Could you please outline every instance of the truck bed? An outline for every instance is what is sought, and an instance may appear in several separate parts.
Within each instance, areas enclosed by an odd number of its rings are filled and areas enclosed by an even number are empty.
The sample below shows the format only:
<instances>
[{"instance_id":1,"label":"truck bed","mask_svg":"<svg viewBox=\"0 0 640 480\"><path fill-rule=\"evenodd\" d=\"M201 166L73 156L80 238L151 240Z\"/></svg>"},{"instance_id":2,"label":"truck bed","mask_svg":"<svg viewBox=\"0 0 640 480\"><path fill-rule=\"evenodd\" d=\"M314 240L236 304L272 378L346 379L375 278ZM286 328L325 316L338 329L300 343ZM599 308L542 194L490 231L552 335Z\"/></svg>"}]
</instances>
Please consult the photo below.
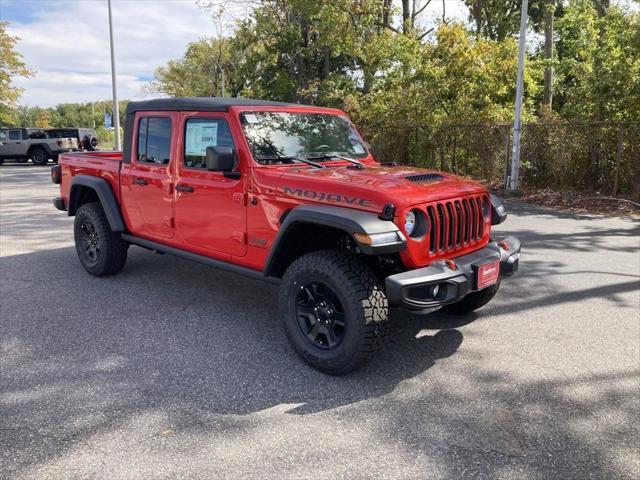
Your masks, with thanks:
<instances>
[{"instance_id":1,"label":"truck bed","mask_svg":"<svg viewBox=\"0 0 640 480\"><path fill-rule=\"evenodd\" d=\"M120 200L119 176L122 159L122 152L118 151L101 151L97 152L67 153L59 155L59 162L62 179L61 186L61 195L65 202L68 202L71 182L72 178L81 175L88 175L103 178L109 183L118 201Z\"/></svg>"}]
</instances>

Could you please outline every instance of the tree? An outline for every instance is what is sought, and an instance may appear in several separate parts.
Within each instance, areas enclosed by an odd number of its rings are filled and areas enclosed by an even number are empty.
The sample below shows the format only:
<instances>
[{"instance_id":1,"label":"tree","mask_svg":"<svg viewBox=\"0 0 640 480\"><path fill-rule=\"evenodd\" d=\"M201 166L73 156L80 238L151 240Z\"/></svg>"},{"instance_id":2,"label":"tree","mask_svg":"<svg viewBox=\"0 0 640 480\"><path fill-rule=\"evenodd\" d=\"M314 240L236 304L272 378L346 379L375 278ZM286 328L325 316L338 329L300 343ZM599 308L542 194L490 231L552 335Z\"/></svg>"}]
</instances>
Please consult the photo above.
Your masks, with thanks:
<instances>
[{"instance_id":1,"label":"tree","mask_svg":"<svg viewBox=\"0 0 640 480\"><path fill-rule=\"evenodd\" d=\"M476 34L478 36L482 35L492 40L500 41L513 34L518 31L519 25L519 19L521 0L465 0L465 4L468 6L470 17L475 24Z\"/></svg>"},{"instance_id":2,"label":"tree","mask_svg":"<svg viewBox=\"0 0 640 480\"><path fill-rule=\"evenodd\" d=\"M582 121L599 120L637 120L640 116L640 14L636 12L627 12L616 6L610 6L603 17L591 0L574 0L566 9L565 14L558 22L556 28L557 39L558 73L556 109L566 118L576 118Z\"/></svg>"},{"instance_id":3,"label":"tree","mask_svg":"<svg viewBox=\"0 0 640 480\"><path fill-rule=\"evenodd\" d=\"M15 46L19 38L10 35L5 31L9 22L0 21L0 125L14 125L17 119L17 111L16 113L17 102L21 94L22 90L12 85L12 78L17 76L28 77L34 73L26 67L25 63L21 60L22 56L15 50Z\"/></svg>"},{"instance_id":4,"label":"tree","mask_svg":"<svg viewBox=\"0 0 640 480\"><path fill-rule=\"evenodd\" d=\"M161 93L172 96L237 96L242 86L235 74L239 60L235 50L231 48L231 40L226 38L212 39L204 38L189 44L183 57L177 60L172 60L157 69L154 75L154 80L149 87L149 91Z\"/></svg>"},{"instance_id":5,"label":"tree","mask_svg":"<svg viewBox=\"0 0 640 480\"><path fill-rule=\"evenodd\" d=\"M45 129L52 127L50 116L50 112L45 109L41 109L37 115L34 125L35 127Z\"/></svg>"}]
</instances>

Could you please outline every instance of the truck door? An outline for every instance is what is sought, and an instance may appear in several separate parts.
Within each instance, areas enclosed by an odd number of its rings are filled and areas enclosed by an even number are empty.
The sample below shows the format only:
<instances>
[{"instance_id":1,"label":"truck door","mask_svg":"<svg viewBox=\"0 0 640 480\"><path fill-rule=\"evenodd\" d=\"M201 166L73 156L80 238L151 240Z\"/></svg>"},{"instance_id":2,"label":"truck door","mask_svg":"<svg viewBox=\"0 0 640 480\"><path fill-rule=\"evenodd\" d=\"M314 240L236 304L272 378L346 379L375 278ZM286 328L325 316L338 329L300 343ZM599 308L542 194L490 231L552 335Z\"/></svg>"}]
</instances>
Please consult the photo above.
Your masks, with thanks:
<instances>
[{"instance_id":1,"label":"truck door","mask_svg":"<svg viewBox=\"0 0 640 480\"><path fill-rule=\"evenodd\" d=\"M4 142L4 144L2 147L2 155L10 158L14 158L26 155L28 147L27 142L23 140L22 135L22 130L18 129L11 129L7 131L7 138Z\"/></svg>"},{"instance_id":2,"label":"truck door","mask_svg":"<svg viewBox=\"0 0 640 480\"><path fill-rule=\"evenodd\" d=\"M174 238L173 210L173 154L175 147L175 136L172 129L178 114L164 113L158 114L143 112L136 117L130 159L124 159L121 174L121 191L125 216L133 234L151 239Z\"/></svg>"},{"instance_id":3,"label":"truck door","mask_svg":"<svg viewBox=\"0 0 640 480\"><path fill-rule=\"evenodd\" d=\"M181 129L184 142L180 150L176 167L175 204L176 228L180 237L190 248L203 254L217 253L242 257L246 252L246 184L243 165L237 165L234 174L207 170L205 163L207 146L222 146L235 148L228 122L225 114L207 113L181 114Z\"/></svg>"}]
</instances>

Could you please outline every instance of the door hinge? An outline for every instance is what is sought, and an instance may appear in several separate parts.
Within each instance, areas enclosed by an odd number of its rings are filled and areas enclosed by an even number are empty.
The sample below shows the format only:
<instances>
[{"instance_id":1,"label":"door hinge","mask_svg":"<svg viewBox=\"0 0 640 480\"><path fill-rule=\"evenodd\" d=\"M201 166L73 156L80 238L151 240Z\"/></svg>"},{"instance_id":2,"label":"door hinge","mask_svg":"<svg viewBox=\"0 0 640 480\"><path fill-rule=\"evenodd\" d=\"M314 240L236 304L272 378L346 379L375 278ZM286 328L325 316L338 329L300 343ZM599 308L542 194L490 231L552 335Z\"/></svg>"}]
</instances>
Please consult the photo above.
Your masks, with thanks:
<instances>
[{"instance_id":1,"label":"door hinge","mask_svg":"<svg viewBox=\"0 0 640 480\"><path fill-rule=\"evenodd\" d=\"M233 232L233 236L234 240L241 244L246 244L246 232L242 232L237 231Z\"/></svg>"},{"instance_id":2,"label":"door hinge","mask_svg":"<svg viewBox=\"0 0 640 480\"><path fill-rule=\"evenodd\" d=\"M247 202L247 194L242 192L235 192L233 195L233 202L243 206L246 206Z\"/></svg>"},{"instance_id":3,"label":"door hinge","mask_svg":"<svg viewBox=\"0 0 640 480\"><path fill-rule=\"evenodd\" d=\"M164 216L161 220L162 224L170 228L175 228L174 219L173 217Z\"/></svg>"}]
</instances>

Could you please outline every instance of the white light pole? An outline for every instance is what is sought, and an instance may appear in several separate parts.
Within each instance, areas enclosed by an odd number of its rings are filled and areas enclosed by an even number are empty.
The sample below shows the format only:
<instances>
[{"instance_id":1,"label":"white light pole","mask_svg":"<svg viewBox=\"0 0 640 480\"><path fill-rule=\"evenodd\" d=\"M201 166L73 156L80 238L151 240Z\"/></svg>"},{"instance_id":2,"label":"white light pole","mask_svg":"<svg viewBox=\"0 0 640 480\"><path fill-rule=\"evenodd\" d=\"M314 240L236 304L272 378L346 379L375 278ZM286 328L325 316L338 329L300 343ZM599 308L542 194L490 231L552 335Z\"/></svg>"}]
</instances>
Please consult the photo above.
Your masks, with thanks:
<instances>
[{"instance_id":1,"label":"white light pole","mask_svg":"<svg viewBox=\"0 0 640 480\"><path fill-rule=\"evenodd\" d=\"M527 21L528 0L523 0L521 8L520 29L518 59L516 93L513 143L512 160L510 182L509 188L516 191L519 187L520 148L521 136L521 119L522 107L523 85L523 75L525 55L525 48Z\"/></svg>"},{"instance_id":2,"label":"white light pole","mask_svg":"<svg viewBox=\"0 0 640 480\"><path fill-rule=\"evenodd\" d=\"M111 62L112 83L113 103L113 123L115 138L115 150L121 150L120 137L120 132L119 109L117 96L116 75L113 34L112 21L111 0L107 0L108 5L109 27L110 42Z\"/></svg>"}]
</instances>

